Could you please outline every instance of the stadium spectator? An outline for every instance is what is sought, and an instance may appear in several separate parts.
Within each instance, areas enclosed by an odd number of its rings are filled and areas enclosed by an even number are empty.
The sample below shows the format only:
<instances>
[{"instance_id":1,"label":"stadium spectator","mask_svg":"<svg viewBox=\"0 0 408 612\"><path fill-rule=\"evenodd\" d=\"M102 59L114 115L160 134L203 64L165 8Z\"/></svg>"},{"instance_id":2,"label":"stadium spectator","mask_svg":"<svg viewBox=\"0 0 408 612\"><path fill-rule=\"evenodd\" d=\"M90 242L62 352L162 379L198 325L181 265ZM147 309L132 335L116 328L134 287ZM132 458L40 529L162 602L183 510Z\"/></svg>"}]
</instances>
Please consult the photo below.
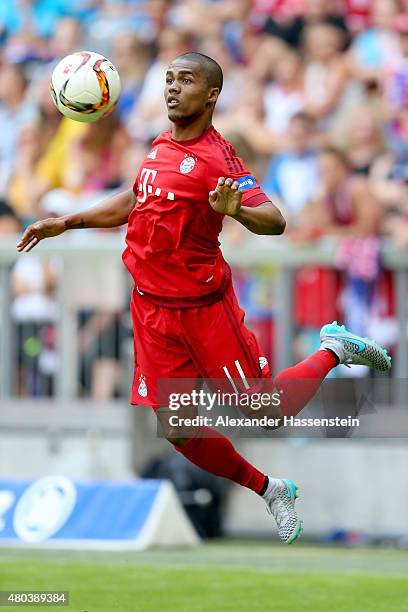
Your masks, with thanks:
<instances>
[{"instance_id":1,"label":"stadium spectator","mask_svg":"<svg viewBox=\"0 0 408 612\"><path fill-rule=\"evenodd\" d=\"M352 45L351 52L351 57L354 73L363 81L367 83L382 83L387 70L398 62L400 55L400 49L398 36L394 29L395 17L397 16L398 6L396 0L373 0L372 5L371 27L367 28L357 35Z\"/></svg>"},{"instance_id":2,"label":"stadium spectator","mask_svg":"<svg viewBox=\"0 0 408 612\"><path fill-rule=\"evenodd\" d=\"M318 179L317 156L312 143L313 121L309 116L303 113L297 113L291 118L287 132L287 144L284 150L274 157L271 161L264 176L262 184L265 191L277 204L284 212L287 223L287 230L289 234L299 221L299 214L311 198L317 187Z\"/></svg>"},{"instance_id":3,"label":"stadium spectator","mask_svg":"<svg viewBox=\"0 0 408 612\"><path fill-rule=\"evenodd\" d=\"M284 22L285 18L287 20L297 15L300 15L303 8L304 2L303 0L254 0L251 9L251 21L258 26L258 29L265 24L269 17L276 17L280 22Z\"/></svg>"},{"instance_id":4,"label":"stadium spectator","mask_svg":"<svg viewBox=\"0 0 408 612\"><path fill-rule=\"evenodd\" d=\"M51 59L56 61L74 52L81 50L82 46L82 40L83 36L81 22L73 17L65 17L65 18L58 20L52 37L49 42L48 50L48 54Z\"/></svg>"},{"instance_id":5,"label":"stadium spectator","mask_svg":"<svg viewBox=\"0 0 408 612\"><path fill-rule=\"evenodd\" d=\"M317 191L302 215L304 227L308 227L325 235L335 235L343 237L354 236L359 237L375 235L378 230L379 215L380 211L378 203L365 177L353 175L346 159L337 149L328 147L319 152L319 184Z\"/></svg>"},{"instance_id":6,"label":"stadium spectator","mask_svg":"<svg viewBox=\"0 0 408 612\"><path fill-rule=\"evenodd\" d=\"M40 156L43 152L42 145L42 136L40 128L38 124L31 124L21 130L18 143L16 159L16 165L13 169L9 182L8 193L9 200L12 207L22 220L24 226L29 225L32 221L40 216L41 212L38 206L38 193L36 187L36 172Z\"/></svg>"},{"instance_id":7,"label":"stadium spectator","mask_svg":"<svg viewBox=\"0 0 408 612\"><path fill-rule=\"evenodd\" d=\"M140 2L140 0L99 0L96 13L87 27L88 47L108 56L112 40L120 32L130 30L138 34L140 38L148 43L154 42L165 26L165 18L169 4L169 0L149 0L149 2Z\"/></svg>"},{"instance_id":8,"label":"stadium spectator","mask_svg":"<svg viewBox=\"0 0 408 612\"><path fill-rule=\"evenodd\" d=\"M33 190L36 193L39 200L44 194L53 189L61 188L65 186L65 176L69 171L70 165L73 161L70 157L70 152L74 144L87 129L86 124L72 121L67 118L62 118L55 133L38 163L35 179L33 183Z\"/></svg>"},{"instance_id":9,"label":"stadium spectator","mask_svg":"<svg viewBox=\"0 0 408 612\"><path fill-rule=\"evenodd\" d=\"M18 139L15 163L12 168L7 191L10 204L21 218L25 226L35 218L41 215L39 200L48 187L47 183L43 184L39 175L40 161L46 154L47 149L60 125L62 116L51 99L49 88L49 74L30 85L30 96L36 106L36 118L22 128Z\"/></svg>"},{"instance_id":10,"label":"stadium spectator","mask_svg":"<svg viewBox=\"0 0 408 612\"><path fill-rule=\"evenodd\" d=\"M55 105L50 95L49 76L48 70L44 75L35 79L31 86L28 94L32 99L35 104L37 115L35 124L39 126L39 137L41 144L42 153L45 153L49 144L53 138L59 127L63 117Z\"/></svg>"},{"instance_id":11,"label":"stadium spectator","mask_svg":"<svg viewBox=\"0 0 408 612\"><path fill-rule=\"evenodd\" d=\"M150 50L148 45L143 41L139 37L135 32L129 31L124 31L114 37L112 43L111 58L120 75L121 83L121 94L116 109L122 121L126 121L133 108L137 101L142 88L145 75L149 63L150 55Z\"/></svg>"},{"instance_id":12,"label":"stadium spectator","mask_svg":"<svg viewBox=\"0 0 408 612\"><path fill-rule=\"evenodd\" d=\"M15 163L15 159L19 134L23 127L34 120L36 116L35 106L26 100L27 80L21 66L4 63L0 68L0 131L1 135L0 144L0 195L5 193L6 186L12 169Z\"/></svg>"},{"instance_id":13,"label":"stadium spectator","mask_svg":"<svg viewBox=\"0 0 408 612\"><path fill-rule=\"evenodd\" d=\"M254 37L250 22L250 17L252 5L252 1L248 0L225 0L220 3L221 8L221 12L218 16L222 24L222 32L224 40L230 53L237 63L244 63L251 57L253 52L257 45L256 37Z\"/></svg>"},{"instance_id":14,"label":"stadium spectator","mask_svg":"<svg viewBox=\"0 0 408 612\"><path fill-rule=\"evenodd\" d=\"M379 112L376 108L367 104L357 106L350 111L345 118L345 122L340 126L339 135L334 139L340 148L344 151L351 169L354 174L360 174L368 176L376 161L382 155L384 148L384 134L380 119Z\"/></svg>"},{"instance_id":15,"label":"stadium spectator","mask_svg":"<svg viewBox=\"0 0 408 612\"><path fill-rule=\"evenodd\" d=\"M349 79L348 68L342 49L344 42L344 36L338 28L328 24L318 23L307 27L305 34L305 44L306 60L304 78L304 85L306 102L305 106L306 112L316 119L318 128L328 132L332 129L341 112L346 113L357 100L361 99L362 93L358 84Z\"/></svg>"},{"instance_id":16,"label":"stadium spectator","mask_svg":"<svg viewBox=\"0 0 408 612\"><path fill-rule=\"evenodd\" d=\"M49 73L33 80L27 94L34 103L36 110L36 118L23 127L19 135L16 154L16 159L11 172L7 191L9 200L13 208L21 218L25 226L41 214L38 204L46 186L42 186L38 173L40 159L45 155L48 147L60 125L62 116L54 104L50 95L49 80Z\"/></svg>"},{"instance_id":17,"label":"stadium spectator","mask_svg":"<svg viewBox=\"0 0 408 612\"><path fill-rule=\"evenodd\" d=\"M303 227L309 230L310 236L331 235L340 238L336 255L337 267L345 272L346 279L343 297L344 321L353 328L365 333L370 306L373 298L375 284L379 277L379 243L377 237L381 212L379 204L366 177L352 175L346 159L339 151L333 148L327 148L320 151L319 160L320 183L314 198L304 210L302 217Z\"/></svg>"},{"instance_id":18,"label":"stadium spectator","mask_svg":"<svg viewBox=\"0 0 408 612\"><path fill-rule=\"evenodd\" d=\"M272 70L272 78L264 87L263 99L265 111L265 123L268 130L273 134L280 135L286 131L290 120L293 115L304 108L305 104L305 95L302 80L301 63L299 55L295 51L285 50L278 56L277 61Z\"/></svg>"},{"instance_id":19,"label":"stadium spectator","mask_svg":"<svg viewBox=\"0 0 408 612\"><path fill-rule=\"evenodd\" d=\"M400 112L408 106L408 14L398 16L394 22L395 28L399 35L400 50L401 54L397 62L387 70L385 78L384 89L384 94L385 110L389 118L394 120L398 119Z\"/></svg>"},{"instance_id":20,"label":"stadium spectator","mask_svg":"<svg viewBox=\"0 0 408 612\"><path fill-rule=\"evenodd\" d=\"M314 24L325 23L338 28L346 34L347 28L343 15L338 11L338 3L333 0L269 0L269 16L264 25L263 32L274 38L281 40L293 47L298 48L302 45L306 27ZM277 5L278 12L273 10L273 4Z\"/></svg>"},{"instance_id":21,"label":"stadium spectator","mask_svg":"<svg viewBox=\"0 0 408 612\"><path fill-rule=\"evenodd\" d=\"M53 264L34 255L30 254L27 258L19 259L16 263L11 274L12 303L11 310L12 317L16 325L18 361L17 368L17 384L18 394L22 396L45 396L52 394L52 379L57 367L57 361L54 344L49 339L53 335L52 330L57 318L57 308L55 300L55 291L58 275L57 269Z\"/></svg>"},{"instance_id":22,"label":"stadium spectator","mask_svg":"<svg viewBox=\"0 0 408 612\"><path fill-rule=\"evenodd\" d=\"M219 118L223 116L228 122L230 111L234 112L238 108L242 106L241 100L237 99L236 92L240 87L242 82L249 77L248 72L243 65L237 63L232 57L223 39L218 35L206 36L199 44L199 50L204 53L215 59L219 64L223 66L223 72L224 76L222 94L219 101L219 106L215 115Z\"/></svg>"},{"instance_id":23,"label":"stadium spectator","mask_svg":"<svg viewBox=\"0 0 408 612\"><path fill-rule=\"evenodd\" d=\"M400 120L398 124L398 146L393 150L386 151L377 161L374 165L371 174L372 185L381 201L384 209L384 221L383 226L386 232L392 236L397 246L405 248L407 244L408 188L408 109L400 113Z\"/></svg>"},{"instance_id":24,"label":"stadium spectator","mask_svg":"<svg viewBox=\"0 0 408 612\"><path fill-rule=\"evenodd\" d=\"M224 113L217 112L215 116L216 124L219 129L239 132L257 154L269 155L283 145L283 136L291 116L303 107L304 101L300 60L297 53L286 48L282 48L278 61L269 72L267 81L264 86L253 72L251 65L246 72L239 67L231 67L234 72L241 80L245 80L247 86L238 100L235 96L235 103ZM223 108L222 102L224 91L220 97L221 111Z\"/></svg>"},{"instance_id":25,"label":"stadium spectator","mask_svg":"<svg viewBox=\"0 0 408 612\"><path fill-rule=\"evenodd\" d=\"M64 119L45 153L38 162L36 167L35 194L38 199L47 196L41 204L47 212L66 214L80 203L84 206L85 200L91 203L105 191L116 188L121 183L121 162L129 142L128 134L114 114L99 123L81 124Z\"/></svg>"},{"instance_id":26,"label":"stadium spectator","mask_svg":"<svg viewBox=\"0 0 408 612\"><path fill-rule=\"evenodd\" d=\"M224 42L221 35L222 23L222 19L221 15L224 10L222 2L209 3L204 0L175 0L169 7L166 17L167 24L183 31L198 40L209 37L217 37L220 41Z\"/></svg>"},{"instance_id":27,"label":"stadium spectator","mask_svg":"<svg viewBox=\"0 0 408 612\"><path fill-rule=\"evenodd\" d=\"M270 154L277 149L277 138L265 128L264 111L262 97L262 88L258 81L254 80L249 73L243 73L246 85L239 98L235 102L234 106L224 113L216 113L215 118L215 124L217 129L230 134L236 134L243 141L245 141L247 147L257 155Z\"/></svg>"},{"instance_id":28,"label":"stadium spectator","mask_svg":"<svg viewBox=\"0 0 408 612\"><path fill-rule=\"evenodd\" d=\"M120 318L124 305L120 304L116 309L112 309L106 304L94 303L92 308L83 308L79 302L74 305L79 309L79 328L78 337L80 360L80 396L89 396L96 401L106 401L112 398L117 394L120 381L120 337L122 328ZM115 290L118 286L117 280L110 280L118 276L114 266L105 263L102 273L104 285L108 284L109 290ZM88 286L93 279L92 271L88 269L84 275L83 271L81 276ZM97 288L95 282L93 289Z\"/></svg>"},{"instance_id":29,"label":"stadium spectator","mask_svg":"<svg viewBox=\"0 0 408 612\"><path fill-rule=\"evenodd\" d=\"M116 115L112 114L101 122L87 124L85 129L78 139L72 143L71 156L71 166L65 177L67 187L76 192L82 192L99 191L116 188L120 183L120 174L121 160L129 143L129 137Z\"/></svg>"},{"instance_id":30,"label":"stadium spectator","mask_svg":"<svg viewBox=\"0 0 408 612\"><path fill-rule=\"evenodd\" d=\"M338 29L343 49L348 41L347 27L344 17L339 11L338 3L332 0L261 0L255 3L255 11L258 4L262 6L264 13L268 12L269 16L262 29L263 35L253 61L254 70L260 79L264 78L269 66L276 64L279 56L288 45L298 51L302 52L308 27L315 25L322 25L326 24Z\"/></svg>"}]
</instances>

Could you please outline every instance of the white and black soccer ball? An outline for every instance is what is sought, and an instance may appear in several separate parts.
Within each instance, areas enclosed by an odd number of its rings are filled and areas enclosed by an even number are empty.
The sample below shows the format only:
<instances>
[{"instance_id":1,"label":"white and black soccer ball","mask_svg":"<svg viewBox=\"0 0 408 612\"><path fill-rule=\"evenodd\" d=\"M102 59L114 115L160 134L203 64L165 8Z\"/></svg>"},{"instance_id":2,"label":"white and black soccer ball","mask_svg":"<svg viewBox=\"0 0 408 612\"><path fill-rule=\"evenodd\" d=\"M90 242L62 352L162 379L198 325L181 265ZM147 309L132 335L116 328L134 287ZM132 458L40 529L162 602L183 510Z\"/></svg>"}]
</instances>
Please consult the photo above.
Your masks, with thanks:
<instances>
[{"instance_id":1,"label":"white and black soccer ball","mask_svg":"<svg viewBox=\"0 0 408 612\"><path fill-rule=\"evenodd\" d=\"M52 98L60 112L71 119L81 122L93 122L109 114L117 103L120 93L120 78L118 72L112 63L105 57L95 52L81 51L64 57L57 65L53 72L50 85Z\"/></svg>"}]
</instances>

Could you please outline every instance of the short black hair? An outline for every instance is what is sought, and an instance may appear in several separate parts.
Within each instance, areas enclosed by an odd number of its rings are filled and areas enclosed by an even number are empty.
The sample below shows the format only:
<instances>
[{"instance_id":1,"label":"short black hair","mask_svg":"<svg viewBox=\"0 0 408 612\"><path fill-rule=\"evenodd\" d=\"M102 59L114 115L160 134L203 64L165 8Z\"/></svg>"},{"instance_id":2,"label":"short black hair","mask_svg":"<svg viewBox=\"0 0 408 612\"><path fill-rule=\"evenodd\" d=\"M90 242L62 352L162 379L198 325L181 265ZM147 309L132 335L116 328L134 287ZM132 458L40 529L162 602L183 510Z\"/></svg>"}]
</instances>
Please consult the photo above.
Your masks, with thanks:
<instances>
[{"instance_id":1,"label":"short black hair","mask_svg":"<svg viewBox=\"0 0 408 612\"><path fill-rule=\"evenodd\" d=\"M206 74L208 85L211 87L218 88L220 93L223 85L223 74L222 70L220 66L215 60L208 56L204 54L197 52L187 52L180 55L174 59L179 59L181 58L192 61L199 64L202 67Z\"/></svg>"}]
</instances>

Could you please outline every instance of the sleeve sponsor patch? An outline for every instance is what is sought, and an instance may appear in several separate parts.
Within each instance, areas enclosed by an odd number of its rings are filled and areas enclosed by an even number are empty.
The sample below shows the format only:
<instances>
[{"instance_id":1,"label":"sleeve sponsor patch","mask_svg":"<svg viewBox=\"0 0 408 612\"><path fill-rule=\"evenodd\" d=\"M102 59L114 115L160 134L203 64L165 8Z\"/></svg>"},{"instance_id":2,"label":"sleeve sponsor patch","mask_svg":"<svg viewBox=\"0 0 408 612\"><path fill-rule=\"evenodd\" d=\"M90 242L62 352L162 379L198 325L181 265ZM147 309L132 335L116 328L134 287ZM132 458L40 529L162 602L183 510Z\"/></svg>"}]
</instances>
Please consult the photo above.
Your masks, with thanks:
<instances>
[{"instance_id":1,"label":"sleeve sponsor patch","mask_svg":"<svg viewBox=\"0 0 408 612\"><path fill-rule=\"evenodd\" d=\"M240 177L236 179L233 179L238 183L239 183L238 191L245 191L252 188L258 187L258 185L253 175L247 175L246 176Z\"/></svg>"}]
</instances>

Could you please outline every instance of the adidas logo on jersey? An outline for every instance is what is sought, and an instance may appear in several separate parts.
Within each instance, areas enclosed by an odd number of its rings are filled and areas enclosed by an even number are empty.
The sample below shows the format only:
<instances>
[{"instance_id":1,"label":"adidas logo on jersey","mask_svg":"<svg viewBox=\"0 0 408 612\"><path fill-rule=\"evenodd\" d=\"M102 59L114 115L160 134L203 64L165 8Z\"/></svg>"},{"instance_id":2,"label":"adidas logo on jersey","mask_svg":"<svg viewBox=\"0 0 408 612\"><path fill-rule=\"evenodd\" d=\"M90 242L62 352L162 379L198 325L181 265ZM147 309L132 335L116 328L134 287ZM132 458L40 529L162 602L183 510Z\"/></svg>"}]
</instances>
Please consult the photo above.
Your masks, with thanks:
<instances>
[{"instance_id":1,"label":"adidas logo on jersey","mask_svg":"<svg viewBox=\"0 0 408 612\"><path fill-rule=\"evenodd\" d=\"M158 149L158 147L157 147L151 151L150 152L147 156L147 158L155 160L157 155Z\"/></svg>"}]
</instances>

